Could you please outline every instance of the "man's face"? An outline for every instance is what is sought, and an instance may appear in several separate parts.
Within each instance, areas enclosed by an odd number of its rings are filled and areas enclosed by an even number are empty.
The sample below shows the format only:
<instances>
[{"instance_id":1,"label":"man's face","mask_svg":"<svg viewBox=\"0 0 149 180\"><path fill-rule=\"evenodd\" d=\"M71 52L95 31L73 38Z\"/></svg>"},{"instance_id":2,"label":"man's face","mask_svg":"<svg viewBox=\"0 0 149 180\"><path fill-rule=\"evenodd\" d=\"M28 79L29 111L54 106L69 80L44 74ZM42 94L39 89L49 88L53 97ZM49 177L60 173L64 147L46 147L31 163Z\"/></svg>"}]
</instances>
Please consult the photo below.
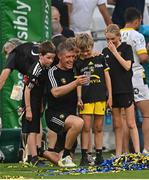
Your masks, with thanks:
<instances>
[{"instance_id":1,"label":"man's face","mask_svg":"<svg viewBox=\"0 0 149 180\"><path fill-rule=\"evenodd\" d=\"M54 53L48 53L44 55L40 55L41 62L43 66L48 67L53 63L55 55Z\"/></svg>"},{"instance_id":2,"label":"man's face","mask_svg":"<svg viewBox=\"0 0 149 180\"><path fill-rule=\"evenodd\" d=\"M59 22L60 20L60 15L58 11L56 10L52 10L52 19L51 17L52 21L54 21Z\"/></svg>"},{"instance_id":3,"label":"man's face","mask_svg":"<svg viewBox=\"0 0 149 180\"><path fill-rule=\"evenodd\" d=\"M76 55L75 51L65 51L59 54L58 55L59 59L59 63L60 67L64 70L68 70L73 68L74 60L75 62Z\"/></svg>"}]
</instances>

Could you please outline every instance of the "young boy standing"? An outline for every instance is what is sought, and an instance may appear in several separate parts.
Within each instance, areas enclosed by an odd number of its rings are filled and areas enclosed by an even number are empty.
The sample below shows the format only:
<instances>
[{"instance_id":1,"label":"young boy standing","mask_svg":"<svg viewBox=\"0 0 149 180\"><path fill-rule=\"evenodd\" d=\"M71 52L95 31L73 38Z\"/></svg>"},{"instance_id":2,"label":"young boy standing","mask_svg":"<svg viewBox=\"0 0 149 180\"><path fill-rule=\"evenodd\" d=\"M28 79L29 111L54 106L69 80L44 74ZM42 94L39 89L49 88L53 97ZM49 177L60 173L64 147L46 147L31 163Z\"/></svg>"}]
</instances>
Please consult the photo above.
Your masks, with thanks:
<instances>
[{"instance_id":1,"label":"young boy standing","mask_svg":"<svg viewBox=\"0 0 149 180\"><path fill-rule=\"evenodd\" d=\"M22 129L23 133L28 133L28 137L27 142L30 154L32 155L31 162L33 164L38 164L39 160L37 155L36 138L37 134L40 133L40 117L42 109L42 101L45 84L47 77L47 71L48 67L52 64L55 56L55 47L51 42L47 41L43 42L39 45L39 61L35 62L32 66L28 74L29 78L26 85L24 94L25 104L25 108L26 112L23 117L22 120Z\"/></svg>"},{"instance_id":2,"label":"young boy standing","mask_svg":"<svg viewBox=\"0 0 149 180\"><path fill-rule=\"evenodd\" d=\"M94 128L94 141L96 150L96 154L95 165L99 165L103 160L102 154L103 134L103 118L105 113L106 105L109 106L111 109L112 103L111 80L110 81L109 71L108 73L109 68L105 62L105 60L102 54L99 55L94 57L92 56L93 52L93 40L91 36L87 34L81 34L76 37L76 40L77 46L80 50L80 57L81 58L76 61L76 71L78 75L84 74L88 74L88 75L90 79L90 83L84 86L79 86L78 89L78 105L80 108L80 114L84 121L84 127L83 125L81 144L82 158L80 164L80 165L84 166L88 166L89 164L87 157L87 151L89 142L91 122L92 116L94 117L93 130ZM108 101L107 98L107 93L105 92L108 92ZM106 104L106 100L107 100L107 104Z\"/></svg>"}]
</instances>

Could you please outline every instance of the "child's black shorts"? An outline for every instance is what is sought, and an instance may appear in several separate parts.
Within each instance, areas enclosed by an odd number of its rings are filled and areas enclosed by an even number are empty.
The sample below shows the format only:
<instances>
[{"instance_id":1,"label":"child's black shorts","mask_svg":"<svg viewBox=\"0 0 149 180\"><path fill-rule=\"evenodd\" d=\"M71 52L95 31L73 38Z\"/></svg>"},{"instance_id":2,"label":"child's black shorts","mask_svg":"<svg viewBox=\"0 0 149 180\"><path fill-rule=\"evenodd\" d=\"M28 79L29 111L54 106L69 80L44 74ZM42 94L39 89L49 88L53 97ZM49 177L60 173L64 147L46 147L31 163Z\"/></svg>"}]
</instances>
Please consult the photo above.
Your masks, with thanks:
<instances>
[{"instance_id":1,"label":"child's black shorts","mask_svg":"<svg viewBox=\"0 0 149 180\"><path fill-rule=\"evenodd\" d=\"M112 96L113 98L113 103L112 107L115 108L127 108L131 106L134 101L134 97L133 93L125 93L121 94L116 94Z\"/></svg>"},{"instance_id":2,"label":"child's black shorts","mask_svg":"<svg viewBox=\"0 0 149 180\"><path fill-rule=\"evenodd\" d=\"M25 116L26 116L26 114L25 112L22 118L22 132L25 133L33 133L31 132L36 133L40 133L40 121L41 111L41 107L40 103L38 106L38 104L34 105L36 104L32 105L31 110L32 108L32 117L33 117L31 122L27 120Z\"/></svg>"}]
</instances>

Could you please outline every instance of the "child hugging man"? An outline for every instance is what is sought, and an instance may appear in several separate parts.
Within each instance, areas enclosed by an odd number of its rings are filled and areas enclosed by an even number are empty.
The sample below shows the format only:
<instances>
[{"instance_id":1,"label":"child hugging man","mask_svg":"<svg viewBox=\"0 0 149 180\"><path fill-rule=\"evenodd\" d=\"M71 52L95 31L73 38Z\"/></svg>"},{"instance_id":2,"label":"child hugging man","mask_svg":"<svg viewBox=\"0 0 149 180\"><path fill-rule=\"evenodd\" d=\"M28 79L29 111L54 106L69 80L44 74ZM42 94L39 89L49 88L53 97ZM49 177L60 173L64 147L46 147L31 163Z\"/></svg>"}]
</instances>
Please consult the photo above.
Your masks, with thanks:
<instances>
[{"instance_id":1,"label":"child hugging man","mask_svg":"<svg viewBox=\"0 0 149 180\"><path fill-rule=\"evenodd\" d=\"M93 40L91 36L87 34L81 34L76 37L76 40L77 46L80 50L80 57L81 58L76 61L75 68L77 75L84 74L88 74L88 75L90 79L90 83L86 85L80 86L79 86L77 90L78 96L78 105L80 109L80 115L83 119L84 121L84 125L82 130L81 139L81 144L82 158L80 164L82 166L88 166L89 162L87 156L87 151L89 142L91 123L92 117L93 115L94 120L93 124L94 136L94 141L96 150L96 154L95 165L99 165L103 160L102 154L103 134L103 119L105 112L106 106L109 106L111 109L112 103L111 80L110 81L109 71L108 73L109 68L105 62L104 56L101 54L94 56L93 49ZM107 96L108 94L108 98L107 100Z\"/></svg>"}]
</instances>

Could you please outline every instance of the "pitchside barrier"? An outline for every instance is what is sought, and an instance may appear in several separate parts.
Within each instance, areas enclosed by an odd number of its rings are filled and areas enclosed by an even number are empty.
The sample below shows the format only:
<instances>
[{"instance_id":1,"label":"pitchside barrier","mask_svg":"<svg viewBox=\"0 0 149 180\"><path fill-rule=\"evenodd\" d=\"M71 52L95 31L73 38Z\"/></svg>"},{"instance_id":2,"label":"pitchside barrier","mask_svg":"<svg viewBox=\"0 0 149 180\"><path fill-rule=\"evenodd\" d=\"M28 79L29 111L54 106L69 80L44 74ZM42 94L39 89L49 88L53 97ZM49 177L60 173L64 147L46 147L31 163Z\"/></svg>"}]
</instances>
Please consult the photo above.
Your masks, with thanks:
<instances>
[{"instance_id":1,"label":"pitchside barrier","mask_svg":"<svg viewBox=\"0 0 149 180\"><path fill-rule=\"evenodd\" d=\"M1 150L0 158L1 162L14 162L14 163L19 161L19 151L21 144L21 129L17 128L19 129L8 128L10 129L7 128L7 129L4 128L0 130L0 152Z\"/></svg>"}]
</instances>

